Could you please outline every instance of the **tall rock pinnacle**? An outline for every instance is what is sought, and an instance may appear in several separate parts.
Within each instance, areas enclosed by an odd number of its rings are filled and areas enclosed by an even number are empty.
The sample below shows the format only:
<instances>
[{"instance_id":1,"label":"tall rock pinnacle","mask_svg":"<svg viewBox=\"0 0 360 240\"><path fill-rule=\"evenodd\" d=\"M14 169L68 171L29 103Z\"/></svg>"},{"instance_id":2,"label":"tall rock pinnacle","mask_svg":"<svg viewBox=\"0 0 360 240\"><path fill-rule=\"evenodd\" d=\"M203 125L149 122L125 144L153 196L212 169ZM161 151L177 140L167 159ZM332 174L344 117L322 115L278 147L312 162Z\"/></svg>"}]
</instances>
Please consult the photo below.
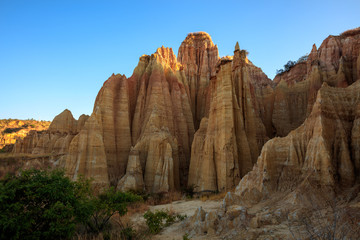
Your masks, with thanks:
<instances>
[{"instance_id":1,"label":"tall rock pinnacle","mask_svg":"<svg viewBox=\"0 0 360 240\"><path fill-rule=\"evenodd\" d=\"M189 83L191 103L191 108L194 118L195 129L198 129L201 119L208 114L207 113L209 107L209 103L206 103L207 97L207 88L209 84L210 78L215 76L216 72L216 64L219 59L218 48L212 41L210 35L204 32L189 33L181 45L178 52L178 61L183 65L184 71Z\"/></svg>"}]
</instances>

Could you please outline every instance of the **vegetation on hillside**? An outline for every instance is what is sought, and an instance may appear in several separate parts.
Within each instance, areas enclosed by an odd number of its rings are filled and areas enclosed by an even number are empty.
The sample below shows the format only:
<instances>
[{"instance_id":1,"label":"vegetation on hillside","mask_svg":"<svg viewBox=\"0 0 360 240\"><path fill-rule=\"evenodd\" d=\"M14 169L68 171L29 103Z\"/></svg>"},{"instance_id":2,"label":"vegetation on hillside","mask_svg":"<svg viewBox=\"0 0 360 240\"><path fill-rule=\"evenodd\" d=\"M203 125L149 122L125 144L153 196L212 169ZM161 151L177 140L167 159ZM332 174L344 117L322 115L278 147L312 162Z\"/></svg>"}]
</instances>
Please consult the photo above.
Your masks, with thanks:
<instances>
[{"instance_id":1,"label":"vegetation on hillside","mask_svg":"<svg viewBox=\"0 0 360 240\"><path fill-rule=\"evenodd\" d=\"M276 75L280 74L280 75L286 72L287 72L293 67L297 64L303 62L307 61L308 55L308 54L301 56L297 61L292 61L290 60L285 64L283 69L280 69L276 70Z\"/></svg>"},{"instance_id":2,"label":"vegetation on hillside","mask_svg":"<svg viewBox=\"0 0 360 240\"><path fill-rule=\"evenodd\" d=\"M0 119L0 149L3 149L6 145L10 145L15 143L17 139L22 139L32 130L41 131L45 130L49 127L51 122L49 121L37 121L33 119L22 120L14 119Z\"/></svg>"}]
</instances>

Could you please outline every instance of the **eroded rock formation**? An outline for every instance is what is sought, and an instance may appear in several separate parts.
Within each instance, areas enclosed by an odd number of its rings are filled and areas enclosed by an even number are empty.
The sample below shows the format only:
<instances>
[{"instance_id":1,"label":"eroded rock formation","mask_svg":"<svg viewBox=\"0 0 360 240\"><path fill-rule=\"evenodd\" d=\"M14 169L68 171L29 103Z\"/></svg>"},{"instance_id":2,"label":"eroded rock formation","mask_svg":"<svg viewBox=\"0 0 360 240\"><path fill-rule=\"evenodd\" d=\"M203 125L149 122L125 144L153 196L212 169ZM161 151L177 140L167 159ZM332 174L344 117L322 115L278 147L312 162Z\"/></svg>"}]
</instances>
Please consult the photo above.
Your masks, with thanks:
<instances>
[{"instance_id":1,"label":"eroded rock formation","mask_svg":"<svg viewBox=\"0 0 360 240\"><path fill-rule=\"evenodd\" d=\"M68 153L70 143L75 136L79 131L88 117L87 115L81 115L78 121L74 119L70 111L66 109L60 114L56 116L52 122L47 130L41 131L32 131L22 140L15 143L12 153L16 154L20 153L33 154L50 154L55 155Z\"/></svg>"},{"instance_id":2,"label":"eroded rock formation","mask_svg":"<svg viewBox=\"0 0 360 240\"><path fill-rule=\"evenodd\" d=\"M161 47L151 56L145 55L141 57L138 65L129 79L121 75L113 75L105 82L96 99L93 113L91 117L92 124L85 123L84 128L71 144L71 150L67 160L67 167L69 175L75 177L80 173L85 174L91 166L85 165L93 159L100 161L94 168L107 170L109 184L116 186L122 177L129 178L125 175L129 159L129 152L132 146L134 150L138 152L138 156L144 176L144 183L147 190L154 192L164 192L180 188L180 182L186 184L190 155L190 150L194 132L194 128L190 102L190 98L187 80L177 61L172 49ZM88 141L74 141L82 136ZM76 162L81 162L80 167L71 167ZM133 171L129 168L128 176ZM90 152L94 148L99 150Z\"/></svg>"},{"instance_id":3,"label":"eroded rock formation","mask_svg":"<svg viewBox=\"0 0 360 240\"><path fill-rule=\"evenodd\" d=\"M208 96L208 87L210 79L216 75L216 65L219 59L218 50L217 46L212 41L210 35L204 32L198 32L194 33L190 33L182 43L178 52L178 62L182 64L186 76L188 81L190 94L191 108L194 120L195 128L198 129L201 119L208 115L209 104L210 104Z\"/></svg>"},{"instance_id":4,"label":"eroded rock formation","mask_svg":"<svg viewBox=\"0 0 360 240\"><path fill-rule=\"evenodd\" d=\"M360 78L360 29L355 29L344 33L339 36L330 36L324 40L319 49L314 45L306 61L298 63L287 72L277 75L274 80L276 86L274 89L274 104L273 108L272 121L278 136L286 136L290 131L295 129L301 125L310 113L316 98L317 92L325 81L329 86L340 87L346 87Z\"/></svg>"},{"instance_id":5,"label":"eroded rock formation","mask_svg":"<svg viewBox=\"0 0 360 240\"><path fill-rule=\"evenodd\" d=\"M265 127L259 115L259 105L255 92L255 83L258 88L266 87L269 80L264 74L258 74L262 71L255 67L247 58L246 51L240 50L237 44L233 57L222 58L218 63L216 77L211 80L209 91L211 95L211 101L209 115L208 119L204 117L201 123L200 128L195 135L192 150L189 177L189 185L196 185L196 191L222 191L235 187L239 181L252 167L258 156L262 146L268 140Z\"/></svg>"},{"instance_id":6,"label":"eroded rock formation","mask_svg":"<svg viewBox=\"0 0 360 240\"><path fill-rule=\"evenodd\" d=\"M244 199L259 200L275 192L291 190L314 183L324 186L337 187L335 186L351 187L360 175L359 132L360 82L358 81L346 88L340 88L330 87L325 82L319 91L311 113L302 125L287 136L283 138L275 138L267 142L264 146L257 162L252 171L247 174L241 181L236 189L236 193Z\"/></svg>"}]
</instances>

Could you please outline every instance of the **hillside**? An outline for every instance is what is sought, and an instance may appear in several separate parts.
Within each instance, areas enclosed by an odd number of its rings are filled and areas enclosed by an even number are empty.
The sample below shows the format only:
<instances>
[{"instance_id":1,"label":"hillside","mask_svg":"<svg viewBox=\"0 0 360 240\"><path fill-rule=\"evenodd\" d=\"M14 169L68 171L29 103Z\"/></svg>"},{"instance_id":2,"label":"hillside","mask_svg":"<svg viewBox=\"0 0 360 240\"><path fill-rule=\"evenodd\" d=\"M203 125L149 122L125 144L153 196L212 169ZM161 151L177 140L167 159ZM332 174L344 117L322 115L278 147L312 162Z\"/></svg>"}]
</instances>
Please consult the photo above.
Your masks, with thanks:
<instances>
[{"instance_id":1,"label":"hillside","mask_svg":"<svg viewBox=\"0 0 360 240\"><path fill-rule=\"evenodd\" d=\"M13 148L10 146L15 143L18 140L22 139L31 131L42 131L48 129L49 126L51 122L49 121L38 121L31 119L26 120L10 119L0 119L0 149L3 149L4 152L6 152Z\"/></svg>"}]
</instances>

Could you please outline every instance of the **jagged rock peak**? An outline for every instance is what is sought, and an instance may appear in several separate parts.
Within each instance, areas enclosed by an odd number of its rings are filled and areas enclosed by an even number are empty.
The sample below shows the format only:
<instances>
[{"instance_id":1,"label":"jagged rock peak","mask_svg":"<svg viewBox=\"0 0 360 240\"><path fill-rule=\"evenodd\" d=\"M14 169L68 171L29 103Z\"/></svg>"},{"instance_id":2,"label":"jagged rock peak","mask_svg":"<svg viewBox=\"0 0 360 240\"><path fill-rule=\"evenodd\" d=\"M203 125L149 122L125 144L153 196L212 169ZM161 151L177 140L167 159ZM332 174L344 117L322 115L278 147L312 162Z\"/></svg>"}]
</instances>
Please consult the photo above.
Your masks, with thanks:
<instances>
[{"instance_id":1,"label":"jagged rock peak","mask_svg":"<svg viewBox=\"0 0 360 240\"><path fill-rule=\"evenodd\" d=\"M240 51L239 43L237 42L236 41L235 50L236 51Z\"/></svg>"},{"instance_id":2,"label":"jagged rock peak","mask_svg":"<svg viewBox=\"0 0 360 240\"><path fill-rule=\"evenodd\" d=\"M163 64L170 66L171 69L175 70L179 70L180 68L180 64L178 64L177 59L172 49L173 48L168 48L163 46L159 48L158 48L153 56L157 59Z\"/></svg>"},{"instance_id":3,"label":"jagged rock peak","mask_svg":"<svg viewBox=\"0 0 360 240\"><path fill-rule=\"evenodd\" d=\"M351 29L344 32L339 35L345 37L352 36L360 34L360 27L356 27L358 28Z\"/></svg>"},{"instance_id":4,"label":"jagged rock peak","mask_svg":"<svg viewBox=\"0 0 360 240\"><path fill-rule=\"evenodd\" d=\"M76 132L76 121L73 116L70 110L66 109L63 112L56 116L52 122L49 127L49 131L52 132Z\"/></svg>"}]
</instances>

